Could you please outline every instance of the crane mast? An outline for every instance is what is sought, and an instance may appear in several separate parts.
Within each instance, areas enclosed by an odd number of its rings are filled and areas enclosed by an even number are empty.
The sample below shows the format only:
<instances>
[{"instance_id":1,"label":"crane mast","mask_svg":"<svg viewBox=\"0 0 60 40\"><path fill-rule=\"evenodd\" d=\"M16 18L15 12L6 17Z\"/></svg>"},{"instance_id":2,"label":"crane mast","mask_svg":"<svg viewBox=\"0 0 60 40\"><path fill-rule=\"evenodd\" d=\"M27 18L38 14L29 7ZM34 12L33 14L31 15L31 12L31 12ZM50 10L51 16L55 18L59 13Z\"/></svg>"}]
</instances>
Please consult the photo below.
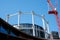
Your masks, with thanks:
<instances>
[{"instance_id":1,"label":"crane mast","mask_svg":"<svg viewBox=\"0 0 60 40\"><path fill-rule=\"evenodd\" d=\"M60 35L60 21L58 16L58 12L54 6L52 5L51 0L47 0L48 3L52 10L50 10L49 9L48 14L54 14L57 22L59 33ZM54 1L58 2L56 0Z\"/></svg>"}]
</instances>

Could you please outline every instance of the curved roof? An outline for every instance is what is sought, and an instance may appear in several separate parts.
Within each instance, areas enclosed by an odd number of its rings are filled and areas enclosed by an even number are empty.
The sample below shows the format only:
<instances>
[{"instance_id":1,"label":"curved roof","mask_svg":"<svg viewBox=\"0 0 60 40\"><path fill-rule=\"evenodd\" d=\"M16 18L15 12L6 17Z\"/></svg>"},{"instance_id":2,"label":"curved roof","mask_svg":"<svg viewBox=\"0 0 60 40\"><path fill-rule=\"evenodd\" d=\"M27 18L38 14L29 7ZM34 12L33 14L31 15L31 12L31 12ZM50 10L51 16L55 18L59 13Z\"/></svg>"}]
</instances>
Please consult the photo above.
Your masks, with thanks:
<instances>
[{"instance_id":1,"label":"curved roof","mask_svg":"<svg viewBox=\"0 0 60 40\"><path fill-rule=\"evenodd\" d=\"M22 23L19 25L31 25L32 27L32 24L30 23ZM34 24L35 26L40 27L40 29L44 30L43 27L38 25ZM16 25L18 24L13 24Z\"/></svg>"}]
</instances>

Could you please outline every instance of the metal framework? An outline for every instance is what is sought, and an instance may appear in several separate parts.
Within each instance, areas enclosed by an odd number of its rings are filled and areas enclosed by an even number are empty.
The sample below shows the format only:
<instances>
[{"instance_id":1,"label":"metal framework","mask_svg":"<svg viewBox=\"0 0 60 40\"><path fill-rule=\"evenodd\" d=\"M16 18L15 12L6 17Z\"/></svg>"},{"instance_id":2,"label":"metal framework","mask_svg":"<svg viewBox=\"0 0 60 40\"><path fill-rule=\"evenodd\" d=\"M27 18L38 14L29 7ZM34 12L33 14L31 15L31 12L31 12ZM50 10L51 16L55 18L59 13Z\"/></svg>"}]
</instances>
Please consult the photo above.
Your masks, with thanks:
<instances>
[{"instance_id":1,"label":"metal framework","mask_svg":"<svg viewBox=\"0 0 60 40\"><path fill-rule=\"evenodd\" d=\"M27 12L23 12L19 11L15 14L8 14L6 18L6 22L8 22L9 17L18 15L18 29L20 25L20 15L23 14L31 14L32 16L32 25L33 23L32 27L33 31L33 36L35 36L35 31L34 20L34 15L39 16L37 17L42 18L43 26L45 32L48 31L49 34L49 27L48 22L44 17L44 15L40 15L33 12L35 11ZM25 29L32 29L30 28L22 28ZM47 26L45 26L46 23ZM46 30L46 29L47 29L48 30ZM46 38L46 35L45 36Z\"/></svg>"}]
</instances>

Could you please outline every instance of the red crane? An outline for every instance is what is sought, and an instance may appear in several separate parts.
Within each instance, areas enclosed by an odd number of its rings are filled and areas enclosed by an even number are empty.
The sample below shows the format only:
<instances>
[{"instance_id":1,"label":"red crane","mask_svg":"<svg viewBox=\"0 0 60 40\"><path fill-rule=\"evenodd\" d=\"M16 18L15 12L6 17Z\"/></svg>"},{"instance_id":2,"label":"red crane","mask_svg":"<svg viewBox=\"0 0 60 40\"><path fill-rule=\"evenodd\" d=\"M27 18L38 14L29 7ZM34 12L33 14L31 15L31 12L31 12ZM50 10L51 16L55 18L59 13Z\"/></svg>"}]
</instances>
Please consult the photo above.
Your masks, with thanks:
<instances>
[{"instance_id":1,"label":"red crane","mask_svg":"<svg viewBox=\"0 0 60 40\"><path fill-rule=\"evenodd\" d=\"M59 32L60 34L60 21L58 16L58 12L51 2L51 0L47 0L48 3L52 10L50 10L49 9L48 14L54 14L56 18L57 23ZM56 0L54 1L58 2ZM57 3L56 2L56 4L57 4Z\"/></svg>"}]
</instances>

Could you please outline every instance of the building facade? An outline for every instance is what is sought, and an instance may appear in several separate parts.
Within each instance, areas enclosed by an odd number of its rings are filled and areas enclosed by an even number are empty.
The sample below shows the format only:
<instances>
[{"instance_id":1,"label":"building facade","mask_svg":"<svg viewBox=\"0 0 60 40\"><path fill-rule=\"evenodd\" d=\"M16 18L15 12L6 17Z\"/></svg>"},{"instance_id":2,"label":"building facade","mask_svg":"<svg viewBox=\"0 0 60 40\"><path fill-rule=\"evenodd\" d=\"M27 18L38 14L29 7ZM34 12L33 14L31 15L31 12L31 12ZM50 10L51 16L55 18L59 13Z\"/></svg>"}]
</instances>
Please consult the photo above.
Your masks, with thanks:
<instances>
[{"instance_id":1,"label":"building facade","mask_svg":"<svg viewBox=\"0 0 60 40\"><path fill-rule=\"evenodd\" d=\"M14 26L14 27L20 30L21 31L26 33L30 35L33 35L33 31L32 24L24 23L22 24L20 24L19 28L16 23ZM34 24L35 30L35 36L41 38L45 38L45 35L44 30L41 26L35 25Z\"/></svg>"},{"instance_id":2,"label":"building facade","mask_svg":"<svg viewBox=\"0 0 60 40\"><path fill-rule=\"evenodd\" d=\"M23 32L22 32L11 25L3 20L3 19L0 18L0 40L47 40L44 38L45 39L41 38L35 37L27 34Z\"/></svg>"},{"instance_id":3,"label":"building facade","mask_svg":"<svg viewBox=\"0 0 60 40\"><path fill-rule=\"evenodd\" d=\"M59 39L59 35L58 32L54 31L51 32L53 39Z\"/></svg>"}]
</instances>

